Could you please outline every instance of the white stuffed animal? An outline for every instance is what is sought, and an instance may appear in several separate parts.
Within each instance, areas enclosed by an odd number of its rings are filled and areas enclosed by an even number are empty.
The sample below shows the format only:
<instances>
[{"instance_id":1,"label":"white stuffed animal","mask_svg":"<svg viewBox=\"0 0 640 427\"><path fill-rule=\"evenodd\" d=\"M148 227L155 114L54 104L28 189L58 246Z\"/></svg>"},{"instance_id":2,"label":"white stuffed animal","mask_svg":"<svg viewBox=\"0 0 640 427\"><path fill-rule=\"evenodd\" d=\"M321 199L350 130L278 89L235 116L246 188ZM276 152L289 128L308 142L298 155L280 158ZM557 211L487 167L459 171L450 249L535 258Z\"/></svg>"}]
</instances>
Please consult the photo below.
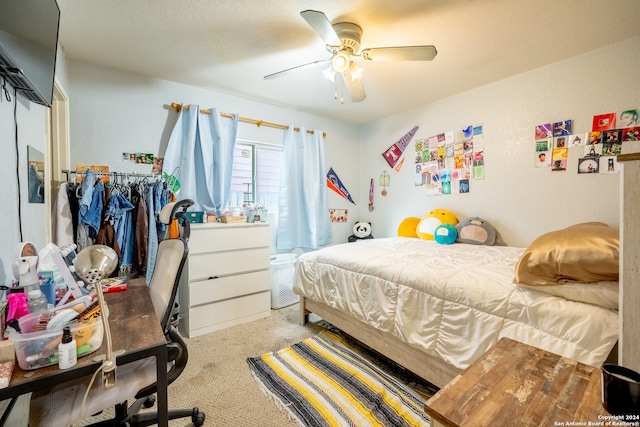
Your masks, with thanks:
<instances>
[{"instance_id":1,"label":"white stuffed animal","mask_svg":"<svg viewBox=\"0 0 640 427\"><path fill-rule=\"evenodd\" d=\"M365 239L370 239L374 238L371 233L372 231L371 227L371 223L367 222L359 221L354 224L353 229L353 235L349 236L348 242L354 242L358 240Z\"/></svg>"}]
</instances>

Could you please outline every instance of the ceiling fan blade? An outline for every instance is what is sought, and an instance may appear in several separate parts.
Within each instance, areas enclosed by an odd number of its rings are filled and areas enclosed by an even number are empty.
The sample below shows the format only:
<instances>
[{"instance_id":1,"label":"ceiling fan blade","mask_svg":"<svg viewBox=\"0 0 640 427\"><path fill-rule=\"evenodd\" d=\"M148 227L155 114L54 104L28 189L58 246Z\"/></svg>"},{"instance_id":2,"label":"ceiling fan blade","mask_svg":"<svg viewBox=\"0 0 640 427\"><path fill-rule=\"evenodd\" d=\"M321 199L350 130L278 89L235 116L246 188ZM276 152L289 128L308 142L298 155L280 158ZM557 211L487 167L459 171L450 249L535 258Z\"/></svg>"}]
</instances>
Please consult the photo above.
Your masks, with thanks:
<instances>
[{"instance_id":1,"label":"ceiling fan blade","mask_svg":"<svg viewBox=\"0 0 640 427\"><path fill-rule=\"evenodd\" d=\"M424 46L407 46L399 47L371 48L362 50L361 55L365 60L383 61L386 60L407 60L430 61L437 55L437 51L435 47L431 45L426 45Z\"/></svg>"},{"instance_id":2,"label":"ceiling fan blade","mask_svg":"<svg viewBox=\"0 0 640 427\"><path fill-rule=\"evenodd\" d=\"M342 75L345 87L350 97L352 102L359 102L365 100L366 96L363 86L359 78L353 78L352 73L347 69Z\"/></svg>"},{"instance_id":3,"label":"ceiling fan blade","mask_svg":"<svg viewBox=\"0 0 640 427\"><path fill-rule=\"evenodd\" d=\"M342 45L341 41L324 13L319 11L311 10L306 10L299 13L302 17L314 30L326 44L333 46L340 46Z\"/></svg>"},{"instance_id":4,"label":"ceiling fan blade","mask_svg":"<svg viewBox=\"0 0 640 427\"><path fill-rule=\"evenodd\" d=\"M323 64L327 63L331 61L329 58L325 60L319 60L309 63L301 65L287 69L274 73L264 76L264 80L276 78L289 73L314 66L319 64Z\"/></svg>"}]
</instances>

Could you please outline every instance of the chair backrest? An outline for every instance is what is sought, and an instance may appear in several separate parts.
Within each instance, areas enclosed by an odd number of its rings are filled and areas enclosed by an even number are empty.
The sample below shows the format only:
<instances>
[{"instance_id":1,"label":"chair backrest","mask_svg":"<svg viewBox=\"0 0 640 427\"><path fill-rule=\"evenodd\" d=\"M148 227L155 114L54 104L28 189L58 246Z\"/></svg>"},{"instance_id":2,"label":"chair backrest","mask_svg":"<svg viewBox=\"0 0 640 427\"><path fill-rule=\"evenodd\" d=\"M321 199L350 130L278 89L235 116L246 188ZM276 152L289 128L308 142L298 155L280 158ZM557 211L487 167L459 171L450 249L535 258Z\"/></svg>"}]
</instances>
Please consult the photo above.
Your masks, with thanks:
<instances>
[{"instance_id":1,"label":"chair backrest","mask_svg":"<svg viewBox=\"0 0 640 427\"><path fill-rule=\"evenodd\" d=\"M166 334L169 328L174 304L183 270L188 254L188 240L190 231L188 219L185 214L187 208L193 204L192 200L187 199L168 204L161 210L160 221L169 225L176 218L182 228L181 236L177 238L161 240L158 246L154 271L149 286L150 295L157 316Z\"/></svg>"}]
</instances>

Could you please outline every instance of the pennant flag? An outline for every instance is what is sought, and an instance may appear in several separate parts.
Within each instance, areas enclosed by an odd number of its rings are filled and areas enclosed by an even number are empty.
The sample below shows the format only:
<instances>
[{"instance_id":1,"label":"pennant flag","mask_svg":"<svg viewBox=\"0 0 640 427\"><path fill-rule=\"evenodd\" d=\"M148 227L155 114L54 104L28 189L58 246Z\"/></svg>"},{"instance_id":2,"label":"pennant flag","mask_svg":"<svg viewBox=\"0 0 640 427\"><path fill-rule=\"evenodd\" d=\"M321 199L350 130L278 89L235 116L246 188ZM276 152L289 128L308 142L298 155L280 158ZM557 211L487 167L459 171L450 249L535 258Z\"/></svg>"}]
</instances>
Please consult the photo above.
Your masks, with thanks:
<instances>
[{"instance_id":1,"label":"pennant flag","mask_svg":"<svg viewBox=\"0 0 640 427\"><path fill-rule=\"evenodd\" d=\"M338 194L342 197L346 199L355 205L355 203L351 197L348 191L343 184L335 172L331 167L327 175L327 186Z\"/></svg>"},{"instance_id":2,"label":"pennant flag","mask_svg":"<svg viewBox=\"0 0 640 427\"><path fill-rule=\"evenodd\" d=\"M400 159L404 151L411 141L418 129L418 126L415 126L401 138L386 150L382 155L385 159L389 165L392 169Z\"/></svg>"},{"instance_id":3,"label":"pennant flag","mask_svg":"<svg viewBox=\"0 0 640 427\"><path fill-rule=\"evenodd\" d=\"M399 173L401 169L405 159L403 156L402 158L393 168L396 173Z\"/></svg>"}]
</instances>

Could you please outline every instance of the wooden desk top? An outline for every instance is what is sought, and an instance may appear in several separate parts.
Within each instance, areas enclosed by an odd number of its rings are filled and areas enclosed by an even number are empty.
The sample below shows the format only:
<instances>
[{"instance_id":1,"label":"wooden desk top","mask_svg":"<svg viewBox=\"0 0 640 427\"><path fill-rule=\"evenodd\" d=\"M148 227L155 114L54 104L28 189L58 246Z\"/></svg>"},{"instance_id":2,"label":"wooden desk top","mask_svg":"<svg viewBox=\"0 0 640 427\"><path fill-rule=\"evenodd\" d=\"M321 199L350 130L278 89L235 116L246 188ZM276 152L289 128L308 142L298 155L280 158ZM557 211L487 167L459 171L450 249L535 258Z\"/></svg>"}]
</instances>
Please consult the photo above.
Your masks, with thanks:
<instances>
[{"instance_id":1,"label":"wooden desk top","mask_svg":"<svg viewBox=\"0 0 640 427\"><path fill-rule=\"evenodd\" d=\"M597 368L503 337L498 343L426 402L425 410L433 419L432 426L504 426L508 425L529 426L557 426L572 422L596 423L604 420L600 416L611 416L603 407L601 400L601 370Z\"/></svg>"},{"instance_id":2,"label":"wooden desk top","mask_svg":"<svg viewBox=\"0 0 640 427\"><path fill-rule=\"evenodd\" d=\"M138 359L145 355L151 355L155 352L164 351L166 342L160 323L155 314L148 289L143 279L128 280L128 290L121 292L104 294L108 308L113 350L125 350L125 353L117 357L118 366ZM0 400L2 400L62 382L71 380L83 375L91 375L101 363L93 360L97 356L106 354L106 340L97 351L79 358L76 366L67 370L60 370L57 365L31 370L23 370L16 364L9 387L4 389L0 389Z\"/></svg>"}]
</instances>

